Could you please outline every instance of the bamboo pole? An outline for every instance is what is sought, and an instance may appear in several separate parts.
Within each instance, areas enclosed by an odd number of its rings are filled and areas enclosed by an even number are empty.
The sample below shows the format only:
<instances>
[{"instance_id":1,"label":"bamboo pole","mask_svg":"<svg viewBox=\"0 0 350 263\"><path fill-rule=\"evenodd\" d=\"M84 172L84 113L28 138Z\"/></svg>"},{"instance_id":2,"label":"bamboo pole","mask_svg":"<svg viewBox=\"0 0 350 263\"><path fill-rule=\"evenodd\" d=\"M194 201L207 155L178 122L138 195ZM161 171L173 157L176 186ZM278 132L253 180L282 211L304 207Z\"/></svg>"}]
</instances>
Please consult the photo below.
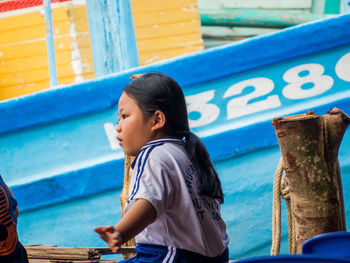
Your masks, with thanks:
<instances>
[{"instance_id":1,"label":"bamboo pole","mask_svg":"<svg viewBox=\"0 0 350 263\"><path fill-rule=\"evenodd\" d=\"M346 129L350 121L349 117L340 110L335 107L325 115L319 116L310 111L306 114L284 117L278 117L273 120L273 124L282 154L285 177L289 186L292 215L295 228L295 235L298 254L301 253L302 246L305 241L316 235L329 232L342 231L346 230L343 194L342 189L340 169L338 159L338 153L341 142Z\"/></svg>"},{"instance_id":2,"label":"bamboo pole","mask_svg":"<svg viewBox=\"0 0 350 263\"><path fill-rule=\"evenodd\" d=\"M131 165L134 159L134 157L127 155L125 155L124 168L124 179L122 192L120 197L122 210L122 216L124 216L124 211L127 201L129 194L131 175L132 170L131 169ZM129 252L122 252L123 258L124 259L132 257L136 255L136 254L137 253L128 251ZM136 246L136 242L134 238L132 238L123 245L130 247L134 247Z\"/></svg>"}]
</instances>

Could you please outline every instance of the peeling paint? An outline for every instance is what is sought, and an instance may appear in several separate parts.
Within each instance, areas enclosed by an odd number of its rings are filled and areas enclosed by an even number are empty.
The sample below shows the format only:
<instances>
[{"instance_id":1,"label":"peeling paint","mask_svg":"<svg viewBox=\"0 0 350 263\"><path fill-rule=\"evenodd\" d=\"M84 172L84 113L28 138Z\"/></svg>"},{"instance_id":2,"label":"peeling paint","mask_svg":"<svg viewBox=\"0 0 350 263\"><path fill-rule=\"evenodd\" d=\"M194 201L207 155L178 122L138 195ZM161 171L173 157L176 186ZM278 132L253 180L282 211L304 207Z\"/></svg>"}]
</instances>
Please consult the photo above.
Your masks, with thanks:
<instances>
[{"instance_id":1,"label":"peeling paint","mask_svg":"<svg viewBox=\"0 0 350 263\"><path fill-rule=\"evenodd\" d=\"M81 55L80 50L78 46L77 33L76 29L75 24L73 21L70 25L69 31L70 35L72 38L72 44L70 45L71 51L71 66L73 70L74 75L75 75L74 81L75 83L80 82L84 80L83 71L83 67L81 59Z\"/></svg>"}]
</instances>

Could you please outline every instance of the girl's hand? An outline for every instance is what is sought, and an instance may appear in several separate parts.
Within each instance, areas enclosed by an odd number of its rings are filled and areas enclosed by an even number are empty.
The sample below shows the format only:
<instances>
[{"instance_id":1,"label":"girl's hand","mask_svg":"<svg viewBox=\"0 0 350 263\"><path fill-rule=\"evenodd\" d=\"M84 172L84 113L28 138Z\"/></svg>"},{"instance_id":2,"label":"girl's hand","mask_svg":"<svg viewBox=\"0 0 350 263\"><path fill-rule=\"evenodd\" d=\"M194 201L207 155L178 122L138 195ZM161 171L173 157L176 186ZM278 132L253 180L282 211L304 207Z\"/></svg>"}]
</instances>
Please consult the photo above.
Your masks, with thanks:
<instances>
[{"instance_id":1,"label":"girl's hand","mask_svg":"<svg viewBox=\"0 0 350 263\"><path fill-rule=\"evenodd\" d=\"M144 199L137 199L135 203L131 207L122 218L115 226L110 225L110 226L97 227L93 229L99 234L99 235L108 245L111 249L113 253L117 253L121 251L121 245L127 241L134 237L155 220L157 214L155 209L152 204L148 201Z\"/></svg>"},{"instance_id":2,"label":"girl's hand","mask_svg":"<svg viewBox=\"0 0 350 263\"><path fill-rule=\"evenodd\" d=\"M98 227L94 228L94 231L98 233L100 237L104 240L111 249L113 253L117 253L120 252L122 243L124 243L122 241L121 234L112 226L106 226L102 227Z\"/></svg>"}]
</instances>

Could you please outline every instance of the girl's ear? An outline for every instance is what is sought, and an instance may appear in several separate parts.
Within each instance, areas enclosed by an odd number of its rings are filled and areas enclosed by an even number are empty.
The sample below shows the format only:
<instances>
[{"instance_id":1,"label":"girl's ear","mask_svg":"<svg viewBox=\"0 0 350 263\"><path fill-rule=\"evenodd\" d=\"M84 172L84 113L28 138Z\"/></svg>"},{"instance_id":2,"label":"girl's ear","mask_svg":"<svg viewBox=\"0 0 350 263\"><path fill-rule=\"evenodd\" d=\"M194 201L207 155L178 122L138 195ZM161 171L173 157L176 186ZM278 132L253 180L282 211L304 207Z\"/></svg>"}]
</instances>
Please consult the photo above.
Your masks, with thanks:
<instances>
[{"instance_id":1,"label":"girl's ear","mask_svg":"<svg viewBox=\"0 0 350 263\"><path fill-rule=\"evenodd\" d=\"M154 113L153 117L153 121L152 130L156 131L157 130L163 129L165 127L166 121L165 115L162 111L158 110Z\"/></svg>"}]
</instances>

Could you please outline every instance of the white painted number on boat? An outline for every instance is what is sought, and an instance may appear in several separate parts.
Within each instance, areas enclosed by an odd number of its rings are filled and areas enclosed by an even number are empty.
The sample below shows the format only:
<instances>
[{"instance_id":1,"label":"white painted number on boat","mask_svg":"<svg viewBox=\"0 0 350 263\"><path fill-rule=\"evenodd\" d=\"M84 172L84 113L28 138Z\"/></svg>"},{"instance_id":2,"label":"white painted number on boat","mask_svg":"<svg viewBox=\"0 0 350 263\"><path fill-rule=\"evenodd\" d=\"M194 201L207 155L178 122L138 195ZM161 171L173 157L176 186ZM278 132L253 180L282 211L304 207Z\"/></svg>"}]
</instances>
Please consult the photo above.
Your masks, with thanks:
<instances>
[{"instance_id":1,"label":"white painted number on boat","mask_svg":"<svg viewBox=\"0 0 350 263\"><path fill-rule=\"evenodd\" d=\"M191 127L196 127L203 126L207 124L211 123L216 120L219 115L220 111L219 107L216 105L212 103L207 103L214 98L215 90L211 90L197 94L188 96L186 98L188 113L193 112L199 112L200 116L197 120L193 120L189 119L189 123Z\"/></svg>"},{"instance_id":2,"label":"white painted number on boat","mask_svg":"<svg viewBox=\"0 0 350 263\"><path fill-rule=\"evenodd\" d=\"M254 87L253 92L238 98L231 99L227 104L227 119L231 119L240 117L244 115L250 114L262 111L267 109L274 108L281 106L281 103L279 99L278 95L272 95L267 97L266 99L255 102L248 104L251 100L269 94L273 90L274 86L273 81L267 78L255 78L242 81L237 83L228 88L222 98L226 98L241 94L245 88L250 86Z\"/></svg>"},{"instance_id":3,"label":"white painted number on boat","mask_svg":"<svg viewBox=\"0 0 350 263\"><path fill-rule=\"evenodd\" d=\"M225 111L225 120L231 120L251 114L281 107L288 100L293 101L311 98L323 94L332 88L336 77L343 81L350 82L350 52L342 56L335 64L335 74L331 76L325 74L325 68L321 64L313 63L308 63L296 66L289 69L284 72L281 77L286 84L282 84L280 94L273 94L275 87L274 81L269 78L263 77L252 78L240 81L228 87L223 93L218 89L213 89L191 95L186 96L186 100L189 117L189 123L191 128L200 127L210 124L218 119L222 111ZM116 131L113 123L104 123L104 129L111 149L116 150L120 148L116 138ZM223 94L220 99L218 94ZM275 90L275 93L279 92Z\"/></svg>"},{"instance_id":4,"label":"white painted number on boat","mask_svg":"<svg viewBox=\"0 0 350 263\"><path fill-rule=\"evenodd\" d=\"M112 124L114 123L104 123L104 127L105 133L108 139L110 146L110 147L112 150L116 150L116 149L120 148L118 141L116 137L117 137L117 133L114 125Z\"/></svg>"},{"instance_id":5,"label":"white painted number on boat","mask_svg":"<svg viewBox=\"0 0 350 263\"><path fill-rule=\"evenodd\" d=\"M322 65L315 63L309 63L296 66L286 71L282 77L287 84L282 89L281 95L274 95L266 96L274 90L274 82L270 79L265 77L261 77L244 80L234 84L225 91L222 99L234 97L226 103L226 118L229 120L270 109L281 107L281 97L291 100L297 100L315 97L324 93L333 87L334 80L331 76L324 74L325 70ZM189 114L197 113L198 118L194 119L189 118L191 128L204 126L214 122L219 117L221 105L217 105L213 102L215 98L216 90L210 90L192 95L186 96L187 105ZM350 52L341 57L337 62L335 66L336 75L342 80L350 82ZM242 94L248 87L252 87L252 91L248 94Z\"/></svg>"},{"instance_id":6,"label":"white painted number on boat","mask_svg":"<svg viewBox=\"0 0 350 263\"><path fill-rule=\"evenodd\" d=\"M340 58L335 67L335 70L338 77L343 80L346 81L350 82L350 53L346 53L343 57Z\"/></svg>"},{"instance_id":7,"label":"white painted number on boat","mask_svg":"<svg viewBox=\"0 0 350 263\"><path fill-rule=\"evenodd\" d=\"M324 70L323 66L319 64L305 64L293 68L289 70L283 75L283 79L288 83L289 83L282 91L283 96L289 99L302 99L309 98L314 96L319 95L329 90L333 85L334 81L332 77L323 74ZM308 84L312 86L309 88L303 88L301 87Z\"/></svg>"}]
</instances>

